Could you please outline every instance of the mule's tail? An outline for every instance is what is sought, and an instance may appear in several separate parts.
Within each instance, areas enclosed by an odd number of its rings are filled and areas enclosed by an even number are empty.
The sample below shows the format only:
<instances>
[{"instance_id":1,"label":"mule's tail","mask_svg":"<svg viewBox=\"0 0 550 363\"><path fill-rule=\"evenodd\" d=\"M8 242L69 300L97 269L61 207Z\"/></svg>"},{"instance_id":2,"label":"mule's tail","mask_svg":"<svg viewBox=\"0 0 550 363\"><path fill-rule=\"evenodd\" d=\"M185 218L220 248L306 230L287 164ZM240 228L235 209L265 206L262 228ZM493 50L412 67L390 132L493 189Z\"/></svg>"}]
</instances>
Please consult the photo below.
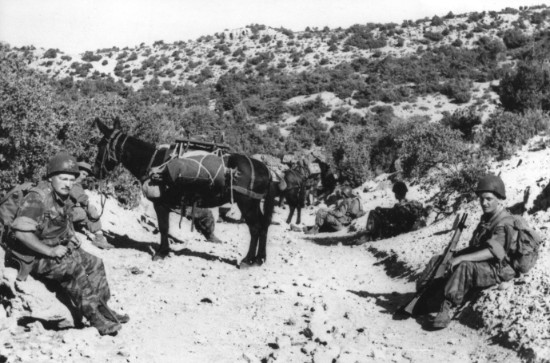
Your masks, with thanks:
<instances>
[{"instance_id":1,"label":"mule's tail","mask_svg":"<svg viewBox=\"0 0 550 363\"><path fill-rule=\"evenodd\" d=\"M268 228L271 223L273 215L275 204L275 198L279 193L277 184L271 179L268 187L268 191L265 197L263 209L262 224L264 227Z\"/></svg>"}]
</instances>

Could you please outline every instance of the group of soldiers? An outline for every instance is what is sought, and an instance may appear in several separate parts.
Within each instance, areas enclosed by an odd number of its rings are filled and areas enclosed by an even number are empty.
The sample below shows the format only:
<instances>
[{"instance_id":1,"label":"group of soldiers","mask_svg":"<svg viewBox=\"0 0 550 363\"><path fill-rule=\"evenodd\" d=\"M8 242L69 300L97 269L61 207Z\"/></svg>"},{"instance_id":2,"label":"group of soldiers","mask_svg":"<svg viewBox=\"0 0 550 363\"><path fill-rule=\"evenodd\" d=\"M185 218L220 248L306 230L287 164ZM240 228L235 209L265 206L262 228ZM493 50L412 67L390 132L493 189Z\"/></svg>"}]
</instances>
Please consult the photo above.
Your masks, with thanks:
<instances>
[{"instance_id":1,"label":"group of soldiers","mask_svg":"<svg viewBox=\"0 0 550 363\"><path fill-rule=\"evenodd\" d=\"M116 312L108 306L110 291L102 260L82 249L75 233L75 227L85 229L94 243L101 248L112 248L101 233L100 214L90 203L81 182L92 171L88 164L81 163L80 167L74 158L66 153L59 153L50 159L44 179L25 196L11 226L8 245L19 256L27 256L30 260L18 262L31 264L30 274L38 278L57 281L78 310L101 335L115 335L129 319L128 315ZM448 326L454 309L462 304L469 291L476 288L485 288L512 278L518 274L511 266L505 246L506 235L505 228L507 212L502 203L506 196L504 184L499 177L489 175L481 178L476 190L483 213L481 220L472 237L469 247L455 253L448 266L449 273L441 290L443 298L439 312L433 322L434 327L441 328ZM352 220L365 214L360 201L350 187L344 187L337 193L338 199L331 208L318 210L315 225L306 229L306 233L340 230L350 224ZM407 186L399 181L392 187L398 202L392 209L394 214L403 218L404 212L417 209L417 205L406 200ZM404 221L398 219L394 227L400 231L419 227L414 223L403 226ZM213 226L202 226L206 235L213 235ZM375 210L370 213L389 216L388 211ZM421 278L418 283L419 289L427 282ZM371 239L383 237L381 233ZM208 216L202 220L211 220Z\"/></svg>"}]
</instances>

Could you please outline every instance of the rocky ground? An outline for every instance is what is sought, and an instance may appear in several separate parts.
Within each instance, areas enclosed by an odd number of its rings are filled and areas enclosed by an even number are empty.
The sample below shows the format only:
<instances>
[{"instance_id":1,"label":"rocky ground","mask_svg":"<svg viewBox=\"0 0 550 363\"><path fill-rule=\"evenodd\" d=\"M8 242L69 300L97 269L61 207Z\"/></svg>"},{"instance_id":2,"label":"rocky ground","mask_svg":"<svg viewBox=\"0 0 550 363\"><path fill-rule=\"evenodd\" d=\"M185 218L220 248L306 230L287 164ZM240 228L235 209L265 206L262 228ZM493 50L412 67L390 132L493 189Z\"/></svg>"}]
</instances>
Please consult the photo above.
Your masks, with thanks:
<instances>
[{"instance_id":1,"label":"rocky ground","mask_svg":"<svg viewBox=\"0 0 550 363\"><path fill-rule=\"evenodd\" d=\"M133 211L124 210L109 199L103 219L105 229L116 248L109 251L99 250L85 240L82 247L104 259L111 287L113 307L129 314L132 320L114 337L101 337L93 327L53 329L56 325L71 326L72 319L66 308L38 281L14 282L15 269L4 268L0 277L0 293L4 309L0 309L0 362L273 362L490 362L549 361L549 255L546 243L539 264L529 275L486 291L445 330L434 332L426 328L430 317L402 320L394 319L393 312L412 295L416 276L433 253L439 252L449 239L453 216L441 220L424 229L388 240L353 246L350 232L311 237L291 230L284 222L287 210L277 208L268 244L268 260L264 266L244 269L236 268L248 248L248 232L244 224L218 223L216 233L224 242L220 244L207 243L202 236L190 231L189 221L172 216L171 234L181 241L172 243L172 257L160 262L151 261L151 250L158 242L152 208L146 202ZM508 187L510 204L520 200L524 186L531 185L533 199L547 183L548 168L543 161L548 160L550 150L522 151L517 157L501 165L495 165ZM378 205L390 206L394 203L389 182L383 176L359 189L366 211ZM478 206L473 202L461 209L470 213L469 226L461 240L465 243L479 217ZM546 235L547 212L539 212L527 218ZM410 197L426 200L430 195L413 186ZM312 224L316 207L305 210L304 224ZM353 227L361 229L367 217L362 217Z\"/></svg>"}]
</instances>

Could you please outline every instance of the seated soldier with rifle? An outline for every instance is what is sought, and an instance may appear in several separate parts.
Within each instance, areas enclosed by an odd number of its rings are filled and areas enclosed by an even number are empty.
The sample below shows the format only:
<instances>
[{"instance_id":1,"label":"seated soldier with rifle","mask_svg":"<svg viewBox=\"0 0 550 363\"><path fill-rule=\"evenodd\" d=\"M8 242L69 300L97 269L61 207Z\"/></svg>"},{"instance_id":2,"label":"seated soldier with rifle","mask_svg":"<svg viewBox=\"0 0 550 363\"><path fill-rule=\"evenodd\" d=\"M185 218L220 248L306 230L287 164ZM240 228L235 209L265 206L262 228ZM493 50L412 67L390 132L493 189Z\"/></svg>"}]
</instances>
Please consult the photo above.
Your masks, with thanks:
<instances>
[{"instance_id":1,"label":"seated soldier with rifle","mask_svg":"<svg viewBox=\"0 0 550 363\"><path fill-rule=\"evenodd\" d=\"M402 311L412 314L416 311L415 304L423 297L425 305L443 298L439 312L433 321L433 328L440 329L448 326L453 316L453 310L463 304L468 293L476 289L484 289L504 281L510 280L520 273L527 272L534 264L538 255L538 246L540 239L521 217L511 215L501 203L506 197L504 182L496 175L487 175L479 179L476 191L483 213L480 222L475 230L467 248L454 252L460 234L456 232L445 254L433 257L417 283L417 295ZM463 217L459 229L464 228L465 217Z\"/></svg>"},{"instance_id":2,"label":"seated soldier with rifle","mask_svg":"<svg viewBox=\"0 0 550 363\"><path fill-rule=\"evenodd\" d=\"M18 279L25 280L28 273L38 278L57 281L79 311L101 335L114 335L121 329L121 323L126 323L129 319L128 315L117 314L107 304L110 297L110 291L105 272L103 260L83 250L75 234L71 216L73 202L69 195L79 171L75 159L67 153L59 153L50 159L47 168L46 178L24 196L10 228L7 245L13 259L20 264Z\"/></svg>"}]
</instances>

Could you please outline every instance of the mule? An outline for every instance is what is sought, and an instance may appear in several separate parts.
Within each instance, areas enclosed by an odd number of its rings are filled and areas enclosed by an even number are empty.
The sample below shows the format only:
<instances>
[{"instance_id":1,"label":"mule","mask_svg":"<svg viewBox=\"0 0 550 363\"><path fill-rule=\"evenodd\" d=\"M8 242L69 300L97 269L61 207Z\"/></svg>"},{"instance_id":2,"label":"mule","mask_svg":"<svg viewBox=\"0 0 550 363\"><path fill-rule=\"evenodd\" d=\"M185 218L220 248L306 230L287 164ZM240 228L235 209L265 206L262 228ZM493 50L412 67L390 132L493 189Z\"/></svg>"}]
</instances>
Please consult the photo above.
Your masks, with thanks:
<instances>
[{"instance_id":1,"label":"mule","mask_svg":"<svg viewBox=\"0 0 550 363\"><path fill-rule=\"evenodd\" d=\"M153 260L164 259L169 253L169 214L171 210L177 210L184 199L204 208L213 208L232 201L236 202L249 229L250 235L250 243L247 255L240 263L246 265L262 265L266 260L266 252L267 236L273 213L276 187L272 182L269 170L262 162L252 159L245 155L236 153L230 153L223 156L227 182L223 188L206 188L202 185L187 184L183 186L163 182L160 196L148 197L153 203L157 217L160 236L160 245L154 255ZM121 132L118 117L114 122L113 129L109 127L96 117L95 123L103 135L98 145L98 152L94 166L94 175L101 180L120 163L143 184L148 179L150 168L164 164L169 159L174 147L157 149L155 145L125 134ZM263 212L261 208L261 199L264 199Z\"/></svg>"},{"instance_id":2,"label":"mule","mask_svg":"<svg viewBox=\"0 0 550 363\"><path fill-rule=\"evenodd\" d=\"M301 163L298 163L290 169L285 171L284 177L287 185L286 189L282 192L281 201L286 200L289 207L289 214L285 223L290 224L292 220L295 211L297 212L296 223L301 224L301 211L305 206L306 201L308 194L310 188L311 190L313 180L307 166Z\"/></svg>"}]
</instances>

